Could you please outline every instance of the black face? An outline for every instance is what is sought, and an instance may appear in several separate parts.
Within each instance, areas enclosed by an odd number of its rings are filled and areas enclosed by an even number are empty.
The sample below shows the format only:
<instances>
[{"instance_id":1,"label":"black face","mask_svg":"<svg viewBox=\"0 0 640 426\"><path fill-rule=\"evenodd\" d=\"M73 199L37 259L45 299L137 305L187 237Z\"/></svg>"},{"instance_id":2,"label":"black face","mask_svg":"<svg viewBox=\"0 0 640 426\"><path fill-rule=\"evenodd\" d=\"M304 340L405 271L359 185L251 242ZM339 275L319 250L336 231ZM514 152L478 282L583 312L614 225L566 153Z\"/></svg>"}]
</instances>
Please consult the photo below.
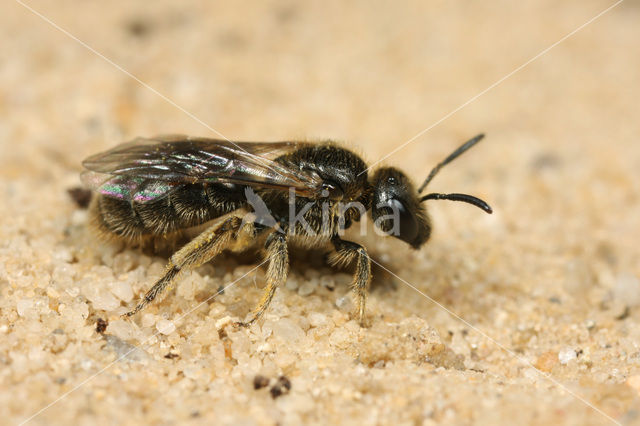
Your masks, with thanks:
<instances>
[{"instance_id":1,"label":"black face","mask_svg":"<svg viewBox=\"0 0 640 426\"><path fill-rule=\"evenodd\" d=\"M420 247L428 240L431 231L430 220L424 208L420 203L416 189L404 173L394 168L382 168L375 173L372 179L373 194L372 207L372 215L375 225L385 232L407 243L416 249Z\"/></svg>"}]
</instances>

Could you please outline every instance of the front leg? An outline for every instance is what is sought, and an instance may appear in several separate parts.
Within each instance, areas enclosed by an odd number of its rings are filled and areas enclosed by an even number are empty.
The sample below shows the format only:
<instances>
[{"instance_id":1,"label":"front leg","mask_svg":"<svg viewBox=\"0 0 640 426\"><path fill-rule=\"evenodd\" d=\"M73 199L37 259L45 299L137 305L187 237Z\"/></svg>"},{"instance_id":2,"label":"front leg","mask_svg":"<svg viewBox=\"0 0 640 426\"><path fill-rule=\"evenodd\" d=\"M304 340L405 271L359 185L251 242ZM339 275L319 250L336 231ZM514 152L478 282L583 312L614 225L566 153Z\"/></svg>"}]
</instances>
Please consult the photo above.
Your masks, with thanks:
<instances>
[{"instance_id":1,"label":"front leg","mask_svg":"<svg viewBox=\"0 0 640 426\"><path fill-rule=\"evenodd\" d=\"M278 286L284 283L287 278L289 265L289 261L286 236L283 232L276 231L269 235L265 243L269 264L266 275L266 279L267 283L263 297L253 312L252 318L246 322L239 322L235 325L246 327L249 326L261 317L268 307L273 297Z\"/></svg>"},{"instance_id":2,"label":"front leg","mask_svg":"<svg viewBox=\"0 0 640 426\"><path fill-rule=\"evenodd\" d=\"M365 310L367 291L367 287L371 279L371 261L365 248L359 244L349 241L343 240L338 236L332 237L332 243L336 251L330 254L329 261L335 265L345 265L351 263L355 258L356 262L356 271L353 278L352 287L355 293L360 325L364 327L365 321Z\"/></svg>"}]
</instances>

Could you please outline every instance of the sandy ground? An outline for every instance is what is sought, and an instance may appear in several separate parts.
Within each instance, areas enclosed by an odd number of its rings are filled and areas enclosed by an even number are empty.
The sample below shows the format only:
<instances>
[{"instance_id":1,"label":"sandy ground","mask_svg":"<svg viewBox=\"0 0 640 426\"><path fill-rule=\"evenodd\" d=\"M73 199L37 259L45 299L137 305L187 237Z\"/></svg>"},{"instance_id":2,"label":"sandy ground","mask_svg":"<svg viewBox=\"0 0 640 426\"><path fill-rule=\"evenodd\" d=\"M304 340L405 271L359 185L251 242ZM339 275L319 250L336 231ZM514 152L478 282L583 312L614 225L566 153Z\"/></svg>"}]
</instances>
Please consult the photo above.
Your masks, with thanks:
<instances>
[{"instance_id":1,"label":"sandy ground","mask_svg":"<svg viewBox=\"0 0 640 426\"><path fill-rule=\"evenodd\" d=\"M0 423L57 424L287 424L336 422L346 424L528 424L640 424L640 266L639 133L640 6L627 0L491 89L481 92L614 3L607 1L260 2L240 6L219 2L29 1L30 6L78 39L66 35L19 3L9 0L0 7L0 115ZM98 242L87 230L87 213L74 204L66 190L78 185L82 158L136 136L175 133L215 137L218 132L234 140L331 139L342 141L373 163L418 134L417 138L383 162L399 166L418 181L459 143L482 131L488 139L442 172L430 187L434 191L471 193L489 200L496 212L490 216L461 203L429 202L435 232L429 244L418 252L390 239L364 237L373 258L398 277L375 267L369 306L370 327L361 329L351 315L348 271L335 271L312 254L298 253L286 286L280 289L265 319L249 329L235 330L227 323L244 317L259 299L265 276L257 258L227 255L184 276L172 294L128 322L118 318L162 271L167 257ZM110 320L102 335L96 330L98 319Z\"/></svg>"}]
</instances>

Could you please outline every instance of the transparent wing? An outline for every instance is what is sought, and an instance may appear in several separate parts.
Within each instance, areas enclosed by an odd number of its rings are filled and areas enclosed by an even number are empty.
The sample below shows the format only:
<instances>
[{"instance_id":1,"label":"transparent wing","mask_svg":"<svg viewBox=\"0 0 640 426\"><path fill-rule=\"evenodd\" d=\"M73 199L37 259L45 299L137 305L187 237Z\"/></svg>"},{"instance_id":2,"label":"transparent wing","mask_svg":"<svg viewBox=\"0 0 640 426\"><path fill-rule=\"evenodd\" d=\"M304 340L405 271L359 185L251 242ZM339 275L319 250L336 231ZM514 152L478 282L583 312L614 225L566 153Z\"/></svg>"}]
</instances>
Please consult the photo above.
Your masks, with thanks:
<instances>
[{"instance_id":1,"label":"transparent wing","mask_svg":"<svg viewBox=\"0 0 640 426\"><path fill-rule=\"evenodd\" d=\"M86 169L82 176L87 184L101 193L111 197L142 202L158 199L186 184L205 183L217 183L236 184L287 190L292 187L299 195L310 196L319 192L322 181L318 176L293 170L274 160L278 157L309 144L301 142L252 143L248 142L233 143L228 141L180 136L164 136L149 139L139 138L88 158L82 163Z\"/></svg>"},{"instance_id":2,"label":"transparent wing","mask_svg":"<svg viewBox=\"0 0 640 426\"><path fill-rule=\"evenodd\" d=\"M89 186L103 195L123 200L142 203L162 198L168 195L172 192L184 186L183 184L173 184L168 182L157 180L105 174L88 171L84 171L81 175L82 181Z\"/></svg>"}]
</instances>

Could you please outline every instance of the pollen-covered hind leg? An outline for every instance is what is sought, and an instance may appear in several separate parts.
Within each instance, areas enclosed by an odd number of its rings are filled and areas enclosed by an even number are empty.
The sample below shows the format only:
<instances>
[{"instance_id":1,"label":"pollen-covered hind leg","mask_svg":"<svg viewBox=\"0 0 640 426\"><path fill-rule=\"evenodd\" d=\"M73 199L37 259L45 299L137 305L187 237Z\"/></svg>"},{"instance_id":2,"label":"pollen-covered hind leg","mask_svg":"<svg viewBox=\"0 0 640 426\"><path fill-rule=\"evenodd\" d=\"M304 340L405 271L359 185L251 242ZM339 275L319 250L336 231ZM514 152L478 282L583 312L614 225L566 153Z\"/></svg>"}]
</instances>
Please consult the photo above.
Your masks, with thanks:
<instances>
[{"instance_id":1,"label":"pollen-covered hind leg","mask_svg":"<svg viewBox=\"0 0 640 426\"><path fill-rule=\"evenodd\" d=\"M350 263L354 260L356 261L356 269L352 283L352 287L356 297L356 303L359 320L361 326L365 326L365 309L367 293L367 288L371 278L371 261L365 248L357 243L340 239L338 236L331 240L336 252L330 254L329 261L335 265L346 265Z\"/></svg>"},{"instance_id":2,"label":"pollen-covered hind leg","mask_svg":"<svg viewBox=\"0 0 640 426\"><path fill-rule=\"evenodd\" d=\"M216 224L207 229L171 256L165 273L144 296L133 310L123 315L126 316L132 316L141 310L150 303L161 293L165 290L183 269L198 266L210 260L226 248L234 238L241 225L241 219L237 217L232 217L220 223Z\"/></svg>"},{"instance_id":3,"label":"pollen-covered hind leg","mask_svg":"<svg viewBox=\"0 0 640 426\"><path fill-rule=\"evenodd\" d=\"M269 264L266 275L267 284L262 298L258 305L253 311L251 319L246 322L237 322L236 325L245 327L249 326L261 317L268 307L273 297L278 286L285 282L288 274L289 262L286 237L283 233L275 232L268 236L265 244L267 251L267 256L269 260Z\"/></svg>"}]
</instances>

